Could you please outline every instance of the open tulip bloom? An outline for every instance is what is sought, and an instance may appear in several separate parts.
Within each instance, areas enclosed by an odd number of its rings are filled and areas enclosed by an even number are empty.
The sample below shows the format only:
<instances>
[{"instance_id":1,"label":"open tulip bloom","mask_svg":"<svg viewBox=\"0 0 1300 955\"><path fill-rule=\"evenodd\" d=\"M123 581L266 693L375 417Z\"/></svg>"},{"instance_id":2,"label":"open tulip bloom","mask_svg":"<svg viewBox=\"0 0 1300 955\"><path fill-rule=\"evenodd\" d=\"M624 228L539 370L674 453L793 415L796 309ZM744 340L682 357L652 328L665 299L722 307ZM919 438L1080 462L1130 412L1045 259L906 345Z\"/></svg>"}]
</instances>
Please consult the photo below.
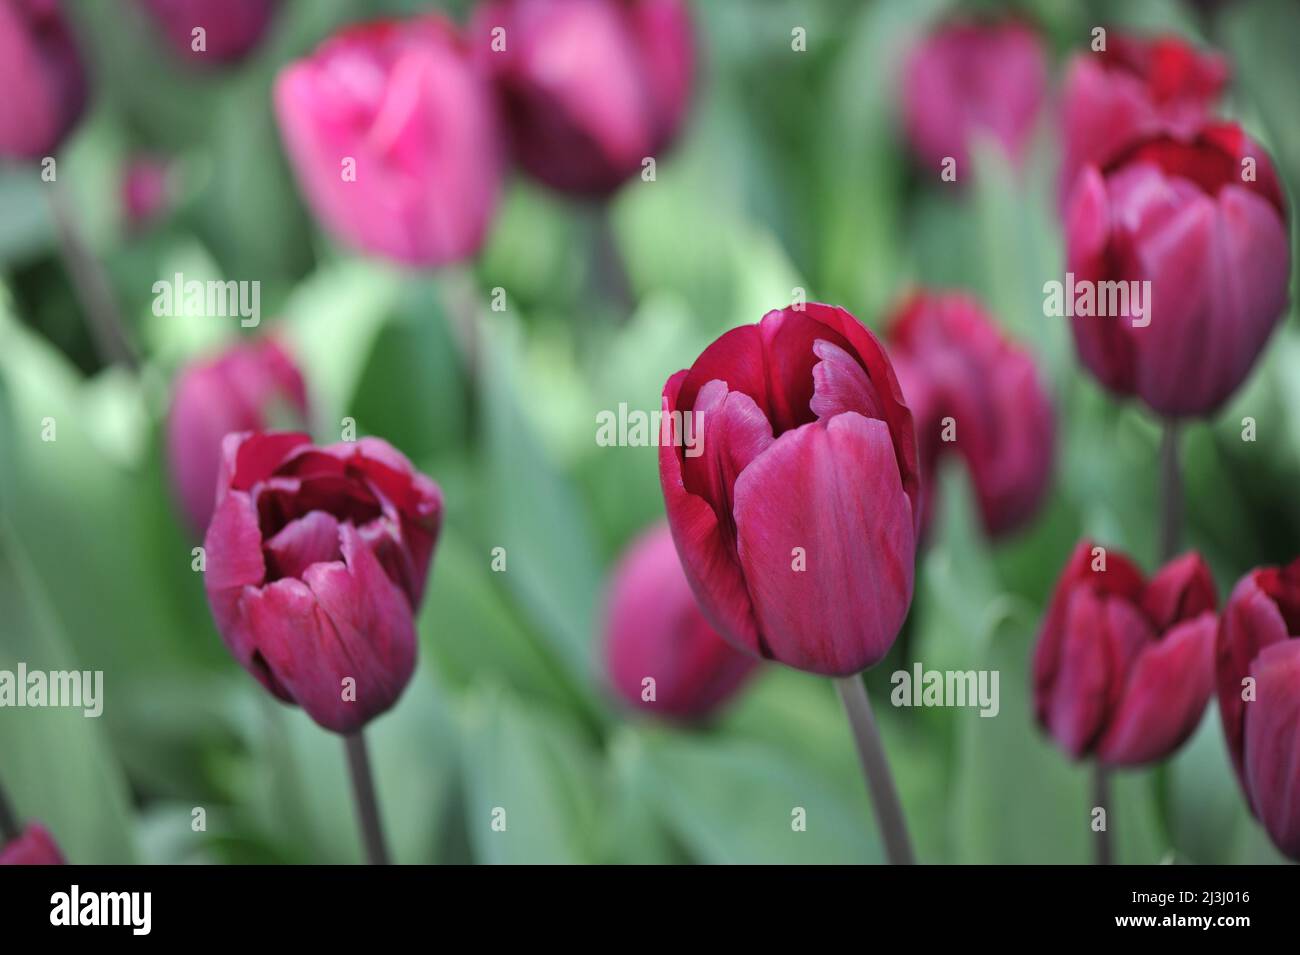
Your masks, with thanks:
<instances>
[{"instance_id":1,"label":"open tulip bloom","mask_svg":"<svg viewBox=\"0 0 1300 955\"><path fill-rule=\"evenodd\" d=\"M913 422L886 352L876 337L843 308L810 302L767 313L759 323L730 330L705 349L692 366L670 377L662 394L665 422L690 412L702 430L702 454L688 457L680 442L660 441L660 476L670 526L686 576L707 618L724 638L749 654L835 678L849 708L864 762L885 768L859 672L878 663L892 646L910 607L919 519L920 481ZM895 860L911 859L891 783L881 790L881 773L868 773L879 816L897 815L881 822Z\"/></svg>"}]
</instances>

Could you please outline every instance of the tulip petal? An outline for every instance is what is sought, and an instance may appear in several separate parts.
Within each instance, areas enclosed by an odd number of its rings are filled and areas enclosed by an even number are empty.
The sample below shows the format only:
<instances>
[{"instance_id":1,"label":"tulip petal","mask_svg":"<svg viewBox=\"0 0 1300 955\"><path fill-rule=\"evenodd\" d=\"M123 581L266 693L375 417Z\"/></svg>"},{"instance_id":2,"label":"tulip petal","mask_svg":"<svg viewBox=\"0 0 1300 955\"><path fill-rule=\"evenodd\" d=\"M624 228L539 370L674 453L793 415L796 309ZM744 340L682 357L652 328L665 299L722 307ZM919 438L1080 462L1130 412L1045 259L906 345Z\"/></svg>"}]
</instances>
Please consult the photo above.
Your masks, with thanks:
<instances>
[{"instance_id":1,"label":"tulip petal","mask_svg":"<svg viewBox=\"0 0 1300 955\"><path fill-rule=\"evenodd\" d=\"M1212 573L1198 553L1189 552L1165 565L1151 580L1143 596L1142 606L1158 631L1167 630L1176 624L1196 617L1206 611L1214 611L1218 604Z\"/></svg>"},{"instance_id":2,"label":"tulip petal","mask_svg":"<svg viewBox=\"0 0 1300 955\"><path fill-rule=\"evenodd\" d=\"M1107 728L1097 747L1098 759L1109 765L1132 766L1153 762L1169 755L1192 734L1200 720L1213 688L1213 646L1217 620L1211 611L1179 625L1141 651L1132 667L1118 707L1109 720Z\"/></svg>"},{"instance_id":3,"label":"tulip petal","mask_svg":"<svg viewBox=\"0 0 1300 955\"><path fill-rule=\"evenodd\" d=\"M843 349L829 341L818 339L813 346L813 351L820 360L813 368L814 392L810 408L819 419L831 418L844 411L853 411L870 418L885 419L879 403L862 366Z\"/></svg>"},{"instance_id":4,"label":"tulip petal","mask_svg":"<svg viewBox=\"0 0 1300 955\"><path fill-rule=\"evenodd\" d=\"M830 675L851 675L879 661L890 648L907 613L912 593L915 534L911 503L901 486L892 438L885 422L848 412L824 422L816 422L784 434L742 472L735 485L735 511L739 554L764 639L762 654L803 670ZM795 570L796 548L802 548L808 569Z\"/></svg>"},{"instance_id":5,"label":"tulip petal","mask_svg":"<svg viewBox=\"0 0 1300 955\"><path fill-rule=\"evenodd\" d=\"M264 545L268 559L267 578L273 580L283 577L300 577L311 564L341 560L339 534L340 522L330 514L323 511L313 511L290 522Z\"/></svg>"},{"instance_id":6,"label":"tulip petal","mask_svg":"<svg viewBox=\"0 0 1300 955\"><path fill-rule=\"evenodd\" d=\"M1278 848L1293 860L1300 861L1300 640L1289 640L1264 648L1251 666L1251 674L1256 680L1257 697L1248 707L1245 722L1244 776L1255 812Z\"/></svg>"}]
</instances>

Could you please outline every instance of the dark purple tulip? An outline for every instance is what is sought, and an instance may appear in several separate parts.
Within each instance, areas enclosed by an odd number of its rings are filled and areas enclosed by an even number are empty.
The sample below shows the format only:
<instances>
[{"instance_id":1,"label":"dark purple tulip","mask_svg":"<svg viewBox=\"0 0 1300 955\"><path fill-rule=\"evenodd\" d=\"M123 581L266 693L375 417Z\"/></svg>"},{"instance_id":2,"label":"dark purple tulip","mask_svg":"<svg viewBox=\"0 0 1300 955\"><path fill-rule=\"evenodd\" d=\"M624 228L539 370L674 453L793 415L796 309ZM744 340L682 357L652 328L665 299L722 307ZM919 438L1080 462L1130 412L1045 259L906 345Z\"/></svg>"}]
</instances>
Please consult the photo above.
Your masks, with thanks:
<instances>
[{"instance_id":1,"label":"dark purple tulip","mask_svg":"<svg viewBox=\"0 0 1300 955\"><path fill-rule=\"evenodd\" d=\"M56 0L0 0L0 157L29 160L53 154L82 115L87 99L86 76L75 41Z\"/></svg>"},{"instance_id":2,"label":"dark purple tulip","mask_svg":"<svg viewBox=\"0 0 1300 955\"><path fill-rule=\"evenodd\" d=\"M243 59L260 43L276 12L281 0L139 0L175 52L196 63L229 64ZM204 29L204 50L195 50L195 28Z\"/></svg>"},{"instance_id":3,"label":"dark purple tulip","mask_svg":"<svg viewBox=\"0 0 1300 955\"><path fill-rule=\"evenodd\" d=\"M758 660L733 648L716 633L701 613L682 568L668 526L661 524L647 531L631 545L615 569L609 593L605 635L605 656L610 682L621 698L632 706L669 718L688 720L703 719L728 700L753 673ZM646 678L654 680L654 700L647 700Z\"/></svg>"}]
</instances>

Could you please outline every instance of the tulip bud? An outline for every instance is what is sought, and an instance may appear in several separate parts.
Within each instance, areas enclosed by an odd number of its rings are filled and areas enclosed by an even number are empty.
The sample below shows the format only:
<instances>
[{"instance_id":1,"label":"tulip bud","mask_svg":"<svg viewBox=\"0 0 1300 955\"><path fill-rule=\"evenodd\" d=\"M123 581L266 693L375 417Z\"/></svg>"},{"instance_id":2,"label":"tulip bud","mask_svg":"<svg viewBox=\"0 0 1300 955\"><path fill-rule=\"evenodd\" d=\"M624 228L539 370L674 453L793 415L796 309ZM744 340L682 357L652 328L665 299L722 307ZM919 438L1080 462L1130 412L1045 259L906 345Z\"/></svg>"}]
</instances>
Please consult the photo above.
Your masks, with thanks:
<instances>
[{"instance_id":1,"label":"tulip bud","mask_svg":"<svg viewBox=\"0 0 1300 955\"><path fill-rule=\"evenodd\" d=\"M1050 483L1054 444L1054 413L1031 354L1007 339L974 299L959 293L917 293L901 305L889 325L891 353L903 392L916 422L923 477L923 527L931 521L936 470L948 450L958 452L967 465L986 531L994 537L1021 526L1037 512Z\"/></svg>"},{"instance_id":2,"label":"tulip bud","mask_svg":"<svg viewBox=\"0 0 1300 955\"><path fill-rule=\"evenodd\" d=\"M385 441L369 437L317 449L303 433L276 432L229 434L223 442L217 506L204 541L207 558L205 588L220 636L241 665L281 701L299 704L320 726L341 733L353 732L395 703L413 672L416 647L414 616L419 607L442 520L441 490Z\"/></svg>"},{"instance_id":3,"label":"tulip bud","mask_svg":"<svg viewBox=\"0 0 1300 955\"><path fill-rule=\"evenodd\" d=\"M129 161L123 170L120 188L122 214L128 228L135 233L145 229L167 210L171 197L170 174L167 162L146 156L139 156Z\"/></svg>"},{"instance_id":4,"label":"tulip bud","mask_svg":"<svg viewBox=\"0 0 1300 955\"><path fill-rule=\"evenodd\" d=\"M642 171L644 159L656 157L674 139L689 104L694 69L694 49L689 12L683 0L492 0L480 6L472 23L476 55L495 80L518 162L533 176L555 189L579 195L602 196L613 192L623 181Z\"/></svg>"},{"instance_id":5,"label":"tulip bud","mask_svg":"<svg viewBox=\"0 0 1300 955\"><path fill-rule=\"evenodd\" d=\"M1300 805L1294 797L1300 790L1300 557L1284 568L1260 568L1246 575L1236 586L1223 612L1217 643L1217 694L1227 747L1248 804L1281 852L1300 862Z\"/></svg>"},{"instance_id":6,"label":"tulip bud","mask_svg":"<svg viewBox=\"0 0 1300 955\"><path fill-rule=\"evenodd\" d=\"M847 676L877 663L891 647L910 606L919 511L919 482L915 432L888 357L876 337L844 309L815 303L770 312L757 324L732 329L704 350L691 368L674 374L665 385L662 408L669 422L690 414L700 441L691 448L660 434L660 474L670 526L687 577L707 618L724 638L748 653L822 675Z\"/></svg>"},{"instance_id":7,"label":"tulip bud","mask_svg":"<svg viewBox=\"0 0 1300 955\"><path fill-rule=\"evenodd\" d=\"M466 48L450 23L433 15L415 20L354 25L326 41L313 54L282 69L275 85L275 104L282 136L301 189L315 214L331 232L362 251L412 266L435 266L472 257L484 242L500 189L502 166L494 106L489 88L471 64Z\"/></svg>"},{"instance_id":8,"label":"tulip bud","mask_svg":"<svg viewBox=\"0 0 1300 955\"><path fill-rule=\"evenodd\" d=\"M1087 539L1078 545L1058 582L1033 655L1035 711L1038 722L1071 758L1093 757L1108 766L1133 766L1161 760L1174 752L1196 729L1213 688L1216 596L1212 577L1201 557L1192 551L1166 564L1148 583L1126 555L1096 547Z\"/></svg>"},{"instance_id":9,"label":"tulip bud","mask_svg":"<svg viewBox=\"0 0 1300 955\"><path fill-rule=\"evenodd\" d=\"M1137 396L1158 414L1174 417L1212 414L1244 380L1286 307L1290 264L1289 213L1268 155L1231 123L1205 127L1191 140L1159 138L1144 141L1108 167L1085 166L1076 181L1067 210L1067 267L1076 285L1092 287L1099 306L1071 318L1080 360L1112 393ZM1144 299L1140 321L1133 305L1135 294ZM1123 287L1123 296L1105 291Z\"/></svg>"},{"instance_id":10,"label":"tulip bud","mask_svg":"<svg viewBox=\"0 0 1300 955\"><path fill-rule=\"evenodd\" d=\"M956 160L958 181L962 181L969 167L972 136L978 133L993 137L1012 160L1019 160L1028 142L1044 100L1047 86L1047 67L1040 40L1034 31L1020 23L1009 22L990 25L955 23L943 27L923 39L905 60L902 80L904 125L914 150L925 165L938 173L947 157Z\"/></svg>"},{"instance_id":11,"label":"tulip bud","mask_svg":"<svg viewBox=\"0 0 1300 955\"><path fill-rule=\"evenodd\" d=\"M87 97L85 72L75 41L56 0L0 0L0 119L0 157L16 159L38 159L54 153L82 114Z\"/></svg>"},{"instance_id":12,"label":"tulip bud","mask_svg":"<svg viewBox=\"0 0 1300 955\"><path fill-rule=\"evenodd\" d=\"M0 865L61 865L66 863L61 851L47 830L40 823L32 822L16 837L0 846Z\"/></svg>"},{"instance_id":13,"label":"tulip bud","mask_svg":"<svg viewBox=\"0 0 1300 955\"><path fill-rule=\"evenodd\" d=\"M732 696L751 675L758 663L753 657L738 652L718 636L701 613L684 574L667 525L657 525L633 543L615 569L610 591L606 628L606 660L610 681L617 693L630 705L671 718L693 720L708 716Z\"/></svg>"},{"instance_id":14,"label":"tulip bud","mask_svg":"<svg viewBox=\"0 0 1300 955\"><path fill-rule=\"evenodd\" d=\"M231 64L244 59L261 41L277 10L280 0L141 0L143 7L155 22L166 40L176 53L196 63Z\"/></svg>"},{"instance_id":15,"label":"tulip bud","mask_svg":"<svg viewBox=\"0 0 1300 955\"><path fill-rule=\"evenodd\" d=\"M1063 156L1061 180L1062 199L1066 198L1078 172L1087 164L1104 168L1142 140L1163 134L1189 138L1209 117L1227 81L1229 72L1226 60L1216 53L1200 51L1173 35L1146 39L1111 33L1104 51L1078 53L1070 62L1065 83L1063 107Z\"/></svg>"},{"instance_id":16,"label":"tulip bud","mask_svg":"<svg viewBox=\"0 0 1300 955\"><path fill-rule=\"evenodd\" d=\"M200 535L207 528L216 499L222 440L228 433L263 430L273 426L306 426L309 413L303 377L283 348L273 339L265 338L236 344L214 358L193 363L179 372L166 425L168 463L174 490L194 531Z\"/></svg>"}]
</instances>

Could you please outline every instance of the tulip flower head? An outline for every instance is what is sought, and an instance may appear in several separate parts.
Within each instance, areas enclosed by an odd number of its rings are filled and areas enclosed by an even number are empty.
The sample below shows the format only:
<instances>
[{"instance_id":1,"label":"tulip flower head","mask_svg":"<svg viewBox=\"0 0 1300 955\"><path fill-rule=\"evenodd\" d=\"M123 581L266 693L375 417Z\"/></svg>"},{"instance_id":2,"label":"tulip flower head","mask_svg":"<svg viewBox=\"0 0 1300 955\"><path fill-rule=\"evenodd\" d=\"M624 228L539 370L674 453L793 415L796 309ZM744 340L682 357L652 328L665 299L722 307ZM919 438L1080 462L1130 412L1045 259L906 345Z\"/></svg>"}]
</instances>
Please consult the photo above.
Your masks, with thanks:
<instances>
[{"instance_id":1,"label":"tulip flower head","mask_svg":"<svg viewBox=\"0 0 1300 955\"><path fill-rule=\"evenodd\" d=\"M895 312L888 327L891 355L907 402L915 418L923 475L923 527L932 520L936 471L948 451L955 451L966 463L986 531L991 536L1001 536L1023 525L1036 513L1048 489L1052 471L1055 426L1052 406L1031 354L1006 338L975 300L961 293L917 293L907 299Z\"/></svg>"},{"instance_id":2,"label":"tulip flower head","mask_svg":"<svg viewBox=\"0 0 1300 955\"><path fill-rule=\"evenodd\" d=\"M1068 269L1077 279L1100 289L1103 283L1150 281L1144 317L1136 323L1131 314L1073 316L1072 325L1080 361L1114 394L1138 397L1157 413L1169 417L1203 416L1215 412L1245 379L1286 308L1291 258L1287 205L1268 155L1232 123L1204 127L1189 141L1165 137L1145 140L1108 167L1084 166L1075 184L1066 215Z\"/></svg>"},{"instance_id":3,"label":"tulip flower head","mask_svg":"<svg viewBox=\"0 0 1300 955\"><path fill-rule=\"evenodd\" d=\"M52 154L62 143L84 111L87 98L86 75L74 37L62 13L58 0L0 0L0 119L0 157L31 161Z\"/></svg>"},{"instance_id":4,"label":"tulip flower head","mask_svg":"<svg viewBox=\"0 0 1300 955\"><path fill-rule=\"evenodd\" d=\"M1243 577L1232 592L1223 614L1217 642L1217 692L1224 733L1236 773L1252 812L1261 822L1280 851L1300 862L1300 805L1295 796L1300 790L1300 557L1287 566L1256 569Z\"/></svg>"},{"instance_id":5,"label":"tulip flower head","mask_svg":"<svg viewBox=\"0 0 1300 955\"><path fill-rule=\"evenodd\" d=\"M359 250L410 266L431 267L468 259L482 246L494 212L502 176L502 159L494 104L488 85L471 63L467 48L451 23L440 17L430 15L407 21L382 21L349 27L324 42L312 55L282 69L274 87L275 108L285 146L300 186L312 210L331 233Z\"/></svg>"},{"instance_id":6,"label":"tulip flower head","mask_svg":"<svg viewBox=\"0 0 1300 955\"><path fill-rule=\"evenodd\" d=\"M442 495L436 483L414 470L406 458L381 439L369 438L318 448L302 433L228 434L223 443L216 509L204 542L207 558L205 586L217 629L238 662L279 699L298 704L321 726L340 733L353 732L395 703L413 672L416 640L413 618L420 604L442 520Z\"/></svg>"},{"instance_id":7,"label":"tulip flower head","mask_svg":"<svg viewBox=\"0 0 1300 955\"><path fill-rule=\"evenodd\" d=\"M627 179L642 172L646 158L656 158L675 138L688 106L693 83L695 54L688 8L684 0L491 0L478 6L472 27L476 56L494 79L517 161L535 178L559 191L585 196L607 196Z\"/></svg>"},{"instance_id":8,"label":"tulip flower head","mask_svg":"<svg viewBox=\"0 0 1300 955\"><path fill-rule=\"evenodd\" d=\"M810 303L767 313L759 323L730 330L708 347L690 368L672 375L663 389L663 412L694 412L703 436L700 455L690 457L674 442L660 442L660 476L671 530L687 577L707 618L724 638L751 654L822 675L845 676L876 664L892 646L911 602L921 482L912 419L886 352L874 335L842 308Z\"/></svg>"},{"instance_id":9,"label":"tulip flower head","mask_svg":"<svg viewBox=\"0 0 1300 955\"><path fill-rule=\"evenodd\" d=\"M1037 33L1021 23L1008 22L999 24L952 23L943 26L923 39L905 60L902 78L902 114L911 145L924 165L938 174L947 158L956 161L957 181L964 181L969 166L972 138L976 133L991 136L1013 161L1022 157L1047 93L1047 64Z\"/></svg>"},{"instance_id":10,"label":"tulip flower head","mask_svg":"<svg viewBox=\"0 0 1300 955\"><path fill-rule=\"evenodd\" d=\"M758 661L727 644L714 630L701 613L682 568L667 525L659 525L647 531L631 545L615 569L609 594L605 636L606 665L612 687L626 702L645 711L671 719L692 720L705 718L727 701L754 672Z\"/></svg>"},{"instance_id":11,"label":"tulip flower head","mask_svg":"<svg viewBox=\"0 0 1300 955\"><path fill-rule=\"evenodd\" d=\"M39 823L33 822L11 841L0 845L0 865L61 865L67 863L59 848L48 831Z\"/></svg>"},{"instance_id":12,"label":"tulip flower head","mask_svg":"<svg viewBox=\"0 0 1300 955\"><path fill-rule=\"evenodd\" d=\"M204 359L187 366L178 374L166 426L168 466L175 492L195 533L201 535L207 526L215 505L223 439L227 433L263 430L277 424L306 426L310 412L302 376L284 348L274 339L264 338L237 344L213 358Z\"/></svg>"},{"instance_id":13,"label":"tulip flower head","mask_svg":"<svg viewBox=\"0 0 1300 955\"><path fill-rule=\"evenodd\" d=\"M1105 50L1082 52L1071 59L1065 84L1063 107L1063 160L1061 178L1062 199L1066 198L1077 174L1085 165L1107 166L1143 140L1160 135L1190 138L1208 119L1227 82L1229 71L1226 60L1218 54L1199 50L1174 35L1144 38L1109 32Z\"/></svg>"},{"instance_id":14,"label":"tulip flower head","mask_svg":"<svg viewBox=\"0 0 1300 955\"><path fill-rule=\"evenodd\" d=\"M250 54L262 40L282 0L140 0L143 7L162 33L168 44L176 54L196 64L224 65L238 62Z\"/></svg>"},{"instance_id":15,"label":"tulip flower head","mask_svg":"<svg viewBox=\"0 0 1300 955\"><path fill-rule=\"evenodd\" d=\"M1200 556L1192 551L1167 563L1149 582L1126 556L1084 541L1078 545L1058 582L1036 645L1033 664L1035 712L1039 723L1072 759L1091 757L1108 766L1136 766L1164 759L1184 743L1198 725L1213 688L1217 599L1211 574Z\"/></svg>"}]
</instances>

